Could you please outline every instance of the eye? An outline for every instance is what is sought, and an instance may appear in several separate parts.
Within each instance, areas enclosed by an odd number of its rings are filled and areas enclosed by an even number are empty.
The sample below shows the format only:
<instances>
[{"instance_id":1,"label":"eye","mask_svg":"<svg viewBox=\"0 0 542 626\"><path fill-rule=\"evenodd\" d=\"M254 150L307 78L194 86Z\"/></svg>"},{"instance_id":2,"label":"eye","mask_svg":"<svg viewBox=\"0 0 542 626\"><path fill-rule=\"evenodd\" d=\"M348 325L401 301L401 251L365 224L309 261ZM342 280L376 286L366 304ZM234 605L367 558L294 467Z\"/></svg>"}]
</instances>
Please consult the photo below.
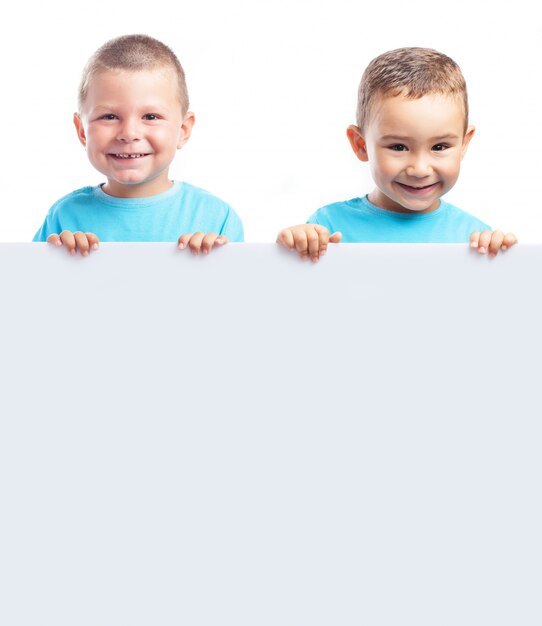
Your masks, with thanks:
<instances>
[{"instance_id":1,"label":"eye","mask_svg":"<svg viewBox=\"0 0 542 626\"><path fill-rule=\"evenodd\" d=\"M402 151L407 151L407 147L403 144L394 144L388 147L393 151L401 152Z\"/></svg>"},{"instance_id":2,"label":"eye","mask_svg":"<svg viewBox=\"0 0 542 626\"><path fill-rule=\"evenodd\" d=\"M150 114L145 114L143 117L143 119L152 121L160 119L158 115L156 114L148 113Z\"/></svg>"},{"instance_id":3,"label":"eye","mask_svg":"<svg viewBox=\"0 0 542 626\"><path fill-rule=\"evenodd\" d=\"M446 144L439 143L439 144L434 145L432 148L433 151L442 151L446 150L449 146Z\"/></svg>"},{"instance_id":4,"label":"eye","mask_svg":"<svg viewBox=\"0 0 542 626\"><path fill-rule=\"evenodd\" d=\"M113 120L117 119L117 116L113 114L104 114L106 115L102 115L99 119L106 120Z\"/></svg>"}]
</instances>

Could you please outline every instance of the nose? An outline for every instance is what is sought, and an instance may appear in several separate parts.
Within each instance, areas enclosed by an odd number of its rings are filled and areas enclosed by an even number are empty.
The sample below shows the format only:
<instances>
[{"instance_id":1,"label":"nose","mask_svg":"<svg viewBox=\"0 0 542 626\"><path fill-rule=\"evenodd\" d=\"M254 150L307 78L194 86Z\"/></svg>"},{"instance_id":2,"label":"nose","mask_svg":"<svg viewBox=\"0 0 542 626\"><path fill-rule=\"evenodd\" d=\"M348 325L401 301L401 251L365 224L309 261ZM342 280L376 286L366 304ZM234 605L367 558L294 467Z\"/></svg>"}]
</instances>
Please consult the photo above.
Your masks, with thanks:
<instances>
[{"instance_id":1,"label":"nose","mask_svg":"<svg viewBox=\"0 0 542 626\"><path fill-rule=\"evenodd\" d=\"M406 169L407 175L412 177L421 178L429 176L432 172L432 168L430 160L427 155L420 153L416 153L414 152L408 165Z\"/></svg>"},{"instance_id":2,"label":"nose","mask_svg":"<svg viewBox=\"0 0 542 626\"><path fill-rule=\"evenodd\" d=\"M130 117L123 120L119 127L117 136L117 140L127 143L128 142L138 141L141 137L141 133L139 123L139 121L135 119Z\"/></svg>"}]
</instances>

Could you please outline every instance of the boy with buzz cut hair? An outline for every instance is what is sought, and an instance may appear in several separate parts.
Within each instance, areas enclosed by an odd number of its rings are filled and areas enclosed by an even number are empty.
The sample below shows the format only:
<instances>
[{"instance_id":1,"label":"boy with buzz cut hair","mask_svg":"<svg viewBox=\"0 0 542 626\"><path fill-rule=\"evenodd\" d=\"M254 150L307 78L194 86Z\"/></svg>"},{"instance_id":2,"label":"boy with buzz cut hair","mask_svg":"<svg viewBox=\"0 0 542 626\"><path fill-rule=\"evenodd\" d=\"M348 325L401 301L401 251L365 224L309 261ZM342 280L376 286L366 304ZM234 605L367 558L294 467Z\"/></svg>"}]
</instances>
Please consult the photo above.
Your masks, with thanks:
<instances>
[{"instance_id":1,"label":"boy with buzz cut hair","mask_svg":"<svg viewBox=\"0 0 542 626\"><path fill-rule=\"evenodd\" d=\"M482 221L440 199L454 186L459 174L460 164L476 129L468 124L468 104L465 80L458 65L446 55L431 49L419 48L401 48L384 53L370 62L362 77L358 92L357 125L348 126L347 135L354 153L361 161L368 162L376 188L366 196L328 205L318 210L309 218L308 223L284 229L278 235L277 242L298 252L302 257L317 261L326 251L328 243L349 242L462 243L468 242L482 254L488 253L492 256L516 243L516 235L493 231Z\"/></svg>"},{"instance_id":2,"label":"boy with buzz cut hair","mask_svg":"<svg viewBox=\"0 0 542 626\"><path fill-rule=\"evenodd\" d=\"M207 253L216 245L221 245L229 241L243 241L243 227L240 219L229 205L207 192L184 182L170 181L168 174L170 165L176 153L189 139L195 120L194 113L190 112L184 72L179 61L171 49L161 42L145 35L127 35L107 42L97 50L87 63L81 80L78 99L79 111L73 115L79 141L85 147L90 163L108 179L101 185L79 189L58 200L51 208L34 239L65 247L73 255L78 250L84 255L98 248L99 241L146 241L159 242L176 241L180 250L188 246L194 254Z\"/></svg>"}]
</instances>

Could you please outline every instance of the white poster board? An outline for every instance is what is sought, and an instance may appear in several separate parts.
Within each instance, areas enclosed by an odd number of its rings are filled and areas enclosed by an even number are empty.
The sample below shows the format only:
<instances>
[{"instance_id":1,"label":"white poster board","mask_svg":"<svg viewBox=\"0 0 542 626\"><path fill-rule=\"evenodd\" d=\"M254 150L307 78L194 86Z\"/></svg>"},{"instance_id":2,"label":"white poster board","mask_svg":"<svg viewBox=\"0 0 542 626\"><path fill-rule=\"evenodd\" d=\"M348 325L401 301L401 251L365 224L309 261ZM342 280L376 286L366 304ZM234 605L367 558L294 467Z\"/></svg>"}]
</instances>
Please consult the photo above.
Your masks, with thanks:
<instances>
[{"instance_id":1,"label":"white poster board","mask_svg":"<svg viewBox=\"0 0 542 626\"><path fill-rule=\"evenodd\" d=\"M318 264L304 263L274 245L233 244L198 259L167 244L105 244L88 258L74 257L44 244L1 244L0 249L0 416L0 623L8 625L240 625L541 624L542 435L540 390L542 246L520 246L490 261L458 245L339 245Z\"/></svg>"}]
</instances>

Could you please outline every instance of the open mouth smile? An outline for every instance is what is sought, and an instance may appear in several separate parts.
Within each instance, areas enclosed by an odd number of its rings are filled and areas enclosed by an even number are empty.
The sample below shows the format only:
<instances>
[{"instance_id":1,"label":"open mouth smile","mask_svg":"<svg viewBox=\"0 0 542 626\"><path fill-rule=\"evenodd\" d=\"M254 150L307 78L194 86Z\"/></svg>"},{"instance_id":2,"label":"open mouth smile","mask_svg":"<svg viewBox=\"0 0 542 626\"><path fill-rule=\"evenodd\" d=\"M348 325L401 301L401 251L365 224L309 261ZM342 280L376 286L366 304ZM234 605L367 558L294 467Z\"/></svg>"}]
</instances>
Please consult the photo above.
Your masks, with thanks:
<instances>
[{"instance_id":1,"label":"open mouth smile","mask_svg":"<svg viewBox=\"0 0 542 626\"><path fill-rule=\"evenodd\" d=\"M429 185L421 186L417 187L409 185L396 181L398 185L406 191L413 194L422 194L427 192L435 188L438 184L438 182L433 183Z\"/></svg>"},{"instance_id":2,"label":"open mouth smile","mask_svg":"<svg viewBox=\"0 0 542 626\"><path fill-rule=\"evenodd\" d=\"M113 157L113 158L125 160L142 158L148 155L148 153L129 153L131 154L123 153L110 153L109 156Z\"/></svg>"}]
</instances>

